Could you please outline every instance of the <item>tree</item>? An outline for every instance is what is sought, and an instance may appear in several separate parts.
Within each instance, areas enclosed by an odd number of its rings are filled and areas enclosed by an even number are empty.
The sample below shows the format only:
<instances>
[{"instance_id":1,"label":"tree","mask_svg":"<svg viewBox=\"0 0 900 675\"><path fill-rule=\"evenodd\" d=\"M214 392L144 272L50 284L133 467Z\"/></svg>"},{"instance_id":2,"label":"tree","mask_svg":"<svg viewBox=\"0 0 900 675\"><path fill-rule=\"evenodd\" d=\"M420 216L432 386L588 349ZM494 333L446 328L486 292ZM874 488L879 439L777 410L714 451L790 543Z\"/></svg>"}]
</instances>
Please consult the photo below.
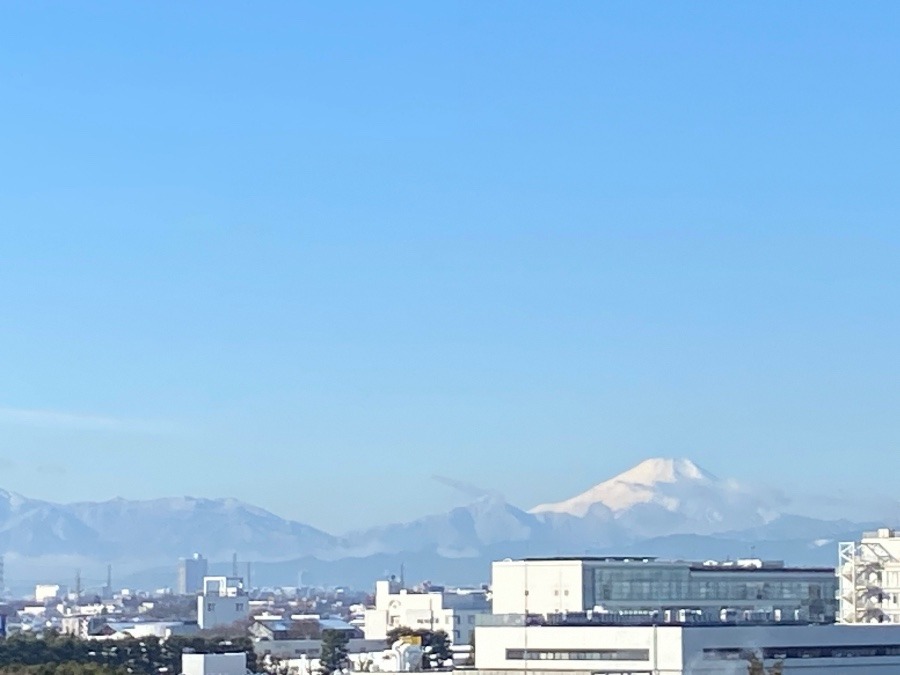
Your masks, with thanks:
<instances>
[{"instance_id":1,"label":"tree","mask_svg":"<svg viewBox=\"0 0 900 675\"><path fill-rule=\"evenodd\" d=\"M451 645L451 641L447 633L441 629L436 631L426 631L426 635L423 636L423 644L426 653L425 668L442 668L448 660L452 659Z\"/></svg>"},{"instance_id":2,"label":"tree","mask_svg":"<svg viewBox=\"0 0 900 675\"><path fill-rule=\"evenodd\" d=\"M347 668L349 664L348 659L348 651L349 637L344 631L329 629L322 631L322 641L319 672L323 675L331 675L336 672L340 672Z\"/></svg>"},{"instance_id":3,"label":"tree","mask_svg":"<svg viewBox=\"0 0 900 675\"><path fill-rule=\"evenodd\" d=\"M15 670L27 675L107 675L112 671L137 675L157 675L161 672L180 673L181 655L184 650L210 653L243 652L247 655L248 670L256 672L256 657L253 642L247 637L225 639L196 636L176 636L163 640L154 637L140 638L129 637L121 640L86 640L49 631L42 637L27 634L17 635L0 641L0 675L5 675ZM57 665L61 665L57 671L49 672Z\"/></svg>"},{"instance_id":4,"label":"tree","mask_svg":"<svg viewBox=\"0 0 900 675\"><path fill-rule=\"evenodd\" d=\"M0 675L128 675L126 670L119 668L114 668L97 664L89 664L69 662L47 663L37 665L11 665L0 668Z\"/></svg>"},{"instance_id":5,"label":"tree","mask_svg":"<svg viewBox=\"0 0 900 675\"><path fill-rule=\"evenodd\" d=\"M783 663L779 661L769 668L767 669L758 655L753 654L748 657L748 675L782 675L783 671Z\"/></svg>"},{"instance_id":6,"label":"tree","mask_svg":"<svg viewBox=\"0 0 900 675\"><path fill-rule=\"evenodd\" d=\"M386 643L387 648L391 648L396 642L402 638L417 635L417 631L405 626L401 626L392 629L387 632Z\"/></svg>"},{"instance_id":7,"label":"tree","mask_svg":"<svg viewBox=\"0 0 900 675\"><path fill-rule=\"evenodd\" d=\"M446 661L452 659L451 641L447 633L441 629L435 631L424 629L415 630L404 626L392 629L387 635L387 646L391 647L398 640L404 637L419 637L424 652L423 669L433 669L442 667Z\"/></svg>"}]
</instances>

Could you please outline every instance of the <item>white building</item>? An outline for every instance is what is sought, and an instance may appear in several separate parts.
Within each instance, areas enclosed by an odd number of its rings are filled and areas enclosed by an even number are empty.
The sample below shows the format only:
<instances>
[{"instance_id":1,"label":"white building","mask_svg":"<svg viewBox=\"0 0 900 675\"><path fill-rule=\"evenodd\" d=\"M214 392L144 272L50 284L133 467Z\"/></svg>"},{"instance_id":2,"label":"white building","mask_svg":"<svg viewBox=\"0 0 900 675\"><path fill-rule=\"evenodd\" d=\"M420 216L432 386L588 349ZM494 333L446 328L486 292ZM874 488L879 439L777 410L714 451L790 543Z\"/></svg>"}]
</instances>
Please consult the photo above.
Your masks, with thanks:
<instances>
[{"instance_id":1,"label":"white building","mask_svg":"<svg viewBox=\"0 0 900 675\"><path fill-rule=\"evenodd\" d=\"M839 545L839 604L838 621L848 624L871 623L900 623L900 533L884 527L874 532L865 533L859 542L846 542Z\"/></svg>"},{"instance_id":2,"label":"white building","mask_svg":"<svg viewBox=\"0 0 900 675\"><path fill-rule=\"evenodd\" d=\"M269 656L280 659L317 658L321 655L322 641L322 632L330 630L343 632L348 638L347 648L350 655L384 650L385 639L365 640L360 629L340 619L332 618L323 618L318 615L292 615L289 619L273 615L261 617L255 617L255 621L249 628L249 633L254 641L254 651L261 656Z\"/></svg>"},{"instance_id":3,"label":"white building","mask_svg":"<svg viewBox=\"0 0 900 675\"><path fill-rule=\"evenodd\" d=\"M64 588L58 584L36 584L34 594L36 603L43 603L59 599L63 597L66 592Z\"/></svg>"},{"instance_id":4,"label":"white building","mask_svg":"<svg viewBox=\"0 0 900 675\"><path fill-rule=\"evenodd\" d=\"M778 561L771 562L752 559L721 563L715 562L662 561L653 558L605 557L555 557L498 561L492 565L492 598L494 614L534 614L541 615L592 611L631 614L653 614L688 615L706 620L716 620L738 616L755 619L831 623L835 619L837 582L832 568L791 568Z\"/></svg>"},{"instance_id":5,"label":"white building","mask_svg":"<svg viewBox=\"0 0 900 675\"><path fill-rule=\"evenodd\" d=\"M254 651L260 656L269 656L281 659L294 659L303 657L312 658L318 658L321 654L322 642L321 638L294 639L287 638L275 640L255 640L254 645ZM383 651L385 645L384 640L369 640L358 638L350 638L347 645L348 654L360 654Z\"/></svg>"},{"instance_id":6,"label":"white building","mask_svg":"<svg viewBox=\"0 0 900 675\"><path fill-rule=\"evenodd\" d=\"M584 674L677 675L746 675L751 654L763 659L767 667L782 662L785 675L893 675L900 672L900 627L886 626L797 625L779 624L755 625L589 625L585 622L562 625L512 625L506 617L498 617L500 625L486 625L477 627L475 665L478 675L522 675L529 673L548 675Z\"/></svg>"},{"instance_id":7,"label":"white building","mask_svg":"<svg viewBox=\"0 0 900 675\"><path fill-rule=\"evenodd\" d=\"M249 598L244 589L242 579L238 577L216 576L208 576L203 579L202 593L197 597L197 606L198 624L201 629L206 629L229 625L248 618L250 611Z\"/></svg>"},{"instance_id":8,"label":"white building","mask_svg":"<svg viewBox=\"0 0 900 675\"><path fill-rule=\"evenodd\" d=\"M400 588L400 584L392 580L376 581L375 606L365 611L364 628L365 638L371 640L385 640L389 631L403 626L411 629L444 630L454 644L468 644L475 626L477 617L491 612L486 592L481 589L445 589L437 586L417 591Z\"/></svg>"},{"instance_id":9,"label":"white building","mask_svg":"<svg viewBox=\"0 0 900 675\"><path fill-rule=\"evenodd\" d=\"M424 651L420 645L408 642L397 642L389 649L376 649L365 651L355 650L353 640L348 648L349 669L353 672L380 673L393 673L422 672ZM280 658L274 663L267 654L260 660L267 665L277 665L278 672L287 675L319 675L321 663L318 653L305 652L298 656ZM383 647L383 643L379 642L379 646Z\"/></svg>"},{"instance_id":10,"label":"white building","mask_svg":"<svg viewBox=\"0 0 900 675\"><path fill-rule=\"evenodd\" d=\"M203 579L208 575L208 560L198 553L195 553L192 557L179 560L177 585L176 590L179 595L193 595L201 592L203 587Z\"/></svg>"},{"instance_id":11,"label":"white building","mask_svg":"<svg viewBox=\"0 0 900 675\"><path fill-rule=\"evenodd\" d=\"M182 675L247 675L246 653L241 652L235 653L215 654L183 653L181 671Z\"/></svg>"}]
</instances>

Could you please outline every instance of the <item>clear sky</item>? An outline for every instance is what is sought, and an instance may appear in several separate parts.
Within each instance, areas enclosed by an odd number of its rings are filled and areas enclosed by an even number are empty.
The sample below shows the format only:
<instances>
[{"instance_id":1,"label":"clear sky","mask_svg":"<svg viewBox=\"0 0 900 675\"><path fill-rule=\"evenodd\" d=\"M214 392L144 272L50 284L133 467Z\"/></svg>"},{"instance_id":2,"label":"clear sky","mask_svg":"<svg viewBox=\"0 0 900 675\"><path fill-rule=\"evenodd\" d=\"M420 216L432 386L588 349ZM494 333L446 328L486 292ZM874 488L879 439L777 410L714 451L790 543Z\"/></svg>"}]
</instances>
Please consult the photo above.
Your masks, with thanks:
<instances>
[{"instance_id":1,"label":"clear sky","mask_svg":"<svg viewBox=\"0 0 900 675\"><path fill-rule=\"evenodd\" d=\"M0 486L36 497L70 500L172 495L235 496L333 532L438 511L462 498L429 477L438 474L499 490L520 507L565 498L650 456L686 456L719 475L790 488L799 483L828 491L852 481L890 493L874 476L900 473L900 41L899 2L226 2L7 2L0 4Z\"/></svg>"}]
</instances>

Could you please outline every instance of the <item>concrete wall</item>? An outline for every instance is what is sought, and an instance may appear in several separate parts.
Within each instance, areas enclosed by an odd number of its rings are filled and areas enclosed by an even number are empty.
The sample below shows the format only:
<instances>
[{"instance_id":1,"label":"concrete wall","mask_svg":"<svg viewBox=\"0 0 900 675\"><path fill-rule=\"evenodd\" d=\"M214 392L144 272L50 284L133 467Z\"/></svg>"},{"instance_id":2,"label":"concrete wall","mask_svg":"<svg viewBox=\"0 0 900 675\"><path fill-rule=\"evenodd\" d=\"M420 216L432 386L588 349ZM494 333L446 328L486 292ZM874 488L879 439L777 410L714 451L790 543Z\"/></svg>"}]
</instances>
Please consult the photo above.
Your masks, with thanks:
<instances>
[{"instance_id":1,"label":"concrete wall","mask_svg":"<svg viewBox=\"0 0 900 675\"><path fill-rule=\"evenodd\" d=\"M249 616L249 600L247 596L228 597L212 595L202 595L197 598L198 622L200 629L207 629L222 626L226 626L245 619Z\"/></svg>"},{"instance_id":2,"label":"concrete wall","mask_svg":"<svg viewBox=\"0 0 900 675\"><path fill-rule=\"evenodd\" d=\"M476 629L475 663L478 670L516 670L570 672L655 672L661 674L682 675L681 628L672 626L660 627L547 627L483 626ZM648 650L648 660L524 660L507 658L507 649L544 650Z\"/></svg>"},{"instance_id":3,"label":"concrete wall","mask_svg":"<svg viewBox=\"0 0 900 675\"><path fill-rule=\"evenodd\" d=\"M417 593L400 590L396 592L387 592L397 589L385 581L376 583L375 608L366 610L364 617L364 631L366 639L377 640L384 640L389 631L398 627L407 627L413 629L444 630L455 644L468 644L476 621L475 617L490 612L486 605L483 610L471 609L457 609L444 607L444 592Z\"/></svg>"},{"instance_id":4,"label":"concrete wall","mask_svg":"<svg viewBox=\"0 0 900 675\"><path fill-rule=\"evenodd\" d=\"M585 610L584 583L584 564L578 560L562 560L530 561L515 560L494 562L492 566L493 614L524 614L527 608L528 613L539 614L562 612L576 612Z\"/></svg>"},{"instance_id":5,"label":"concrete wall","mask_svg":"<svg viewBox=\"0 0 900 675\"><path fill-rule=\"evenodd\" d=\"M218 654L199 654L187 653L182 655L182 665L181 672L185 675L245 675L247 671L246 660L246 654L242 653Z\"/></svg>"},{"instance_id":6,"label":"concrete wall","mask_svg":"<svg viewBox=\"0 0 900 675\"><path fill-rule=\"evenodd\" d=\"M849 651L854 647L889 646L900 652L900 626L770 625L712 626L563 626L481 626L476 629L476 667L481 674L512 675L516 673L605 673L612 672L657 673L661 675L747 675L747 664L741 652L757 652L765 648L843 648ZM883 675L900 673L900 653L894 655L876 656L845 655L822 658L796 656L784 659L784 675ZM536 652L543 650L647 650L649 659L632 661L616 660L508 659L508 649ZM704 649L734 652L732 656L704 653Z\"/></svg>"},{"instance_id":7,"label":"concrete wall","mask_svg":"<svg viewBox=\"0 0 900 675\"><path fill-rule=\"evenodd\" d=\"M742 662L728 663L703 658L703 649L740 648L755 651L765 647L787 647L900 645L900 626L851 626L831 625L817 626L795 625L765 625L761 626L710 626L686 628L683 632L683 645L685 656L685 672L694 675L746 675L746 664ZM785 675L794 673L806 675L872 675L900 672L900 655L892 657L812 658L784 660Z\"/></svg>"},{"instance_id":8,"label":"concrete wall","mask_svg":"<svg viewBox=\"0 0 900 675\"><path fill-rule=\"evenodd\" d=\"M314 639L298 639L296 640L265 640L254 643L254 651L260 656L268 654L279 659L295 658L304 655L312 657L320 657L322 641ZM351 654L360 653L377 652L385 649L386 645L384 640L351 639L348 645L348 650Z\"/></svg>"}]
</instances>

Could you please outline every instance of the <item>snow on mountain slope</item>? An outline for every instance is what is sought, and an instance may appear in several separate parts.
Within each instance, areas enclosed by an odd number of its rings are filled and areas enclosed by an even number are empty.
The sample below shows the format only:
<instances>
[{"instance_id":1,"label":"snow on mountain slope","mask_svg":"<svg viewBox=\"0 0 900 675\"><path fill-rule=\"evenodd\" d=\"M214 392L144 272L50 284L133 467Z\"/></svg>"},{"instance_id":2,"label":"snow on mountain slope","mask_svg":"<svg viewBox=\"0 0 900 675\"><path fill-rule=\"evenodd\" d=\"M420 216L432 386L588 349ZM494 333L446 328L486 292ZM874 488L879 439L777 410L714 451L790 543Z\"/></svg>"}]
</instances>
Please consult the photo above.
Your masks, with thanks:
<instances>
[{"instance_id":1,"label":"snow on mountain slope","mask_svg":"<svg viewBox=\"0 0 900 675\"><path fill-rule=\"evenodd\" d=\"M775 540L827 548L841 533L864 529L851 523L819 521L820 511L805 520L797 512L797 495L791 495L790 514L785 513L787 497L775 490L751 489L732 480L721 480L687 459L651 459L572 498L523 511L490 490L466 489L466 495L481 495L472 502L441 513L349 533L338 537L233 499L178 498L135 501L120 499L69 504L54 504L0 491L0 550L33 575L36 564L61 557L81 556L78 565L115 563L120 566L171 565L176 558L196 550L221 561L236 551L254 561L316 560L325 561L354 560L359 569L369 569L376 576L390 567L390 561L482 560L520 555L552 555L638 551L653 556L693 549L698 557L707 557L704 541L742 555L749 540L761 544ZM884 522L895 511L872 507L872 522ZM59 569L72 569L73 563L66 557Z\"/></svg>"},{"instance_id":2,"label":"snow on mountain slope","mask_svg":"<svg viewBox=\"0 0 900 675\"><path fill-rule=\"evenodd\" d=\"M529 512L544 517L553 514L609 521L611 517L620 526L637 536L660 536L665 534L683 532L704 533L758 526L779 515L778 505L768 498L760 496L731 480L720 480L688 459L655 458L646 460L629 470L597 485L574 497L560 502L539 505Z\"/></svg>"},{"instance_id":3,"label":"snow on mountain slope","mask_svg":"<svg viewBox=\"0 0 900 675\"><path fill-rule=\"evenodd\" d=\"M537 518L509 504L499 497L485 495L467 505L454 508L447 512L426 516L407 523L397 523L349 533L344 537L342 555L360 556L407 551L438 551L448 557L473 556L488 546L517 541L526 541L536 538L543 526Z\"/></svg>"},{"instance_id":4,"label":"snow on mountain slope","mask_svg":"<svg viewBox=\"0 0 900 675\"><path fill-rule=\"evenodd\" d=\"M679 505L678 500L658 488L664 484L685 484L694 483L705 485L713 483L716 479L689 460L655 458L646 460L629 470L613 478L598 484L581 494L562 502L540 505L530 510L534 513L564 513L580 517L585 516L596 504L601 504L615 513L624 511L638 504L645 503L658 503L670 510L676 510Z\"/></svg>"},{"instance_id":5,"label":"snow on mountain slope","mask_svg":"<svg viewBox=\"0 0 900 675\"><path fill-rule=\"evenodd\" d=\"M195 550L224 559L235 550L255 560L276 559L315 554L333 549L335 538L310 526L281 518L263 509L231 499L198 499L189 497L138 501L118 499L101 502L58 504L30 499L17 494L0 490L0 552L31 557L58 555L86 555L102 560L174 560Z\"/></svg>"},{"instance_id":6,"label":"snow on mountain slope","mask_svg":"<svg viewBox=\"0 0 900 675\"><path fill-rule=\"evenodd\" d=\"M66 505L65 509L82 523L98 533L115 550L125 552L148 550L171 556L185 555L184 551L200 550L211 556L227 557L234 550L254 559L274 559L313 554L329 549L334 543L334 537L308 525L284 519L258 507L233 499L211 499L180 497L136 501L121 498L100 502L85 502Z\"/></svg>"}]
</instances>

